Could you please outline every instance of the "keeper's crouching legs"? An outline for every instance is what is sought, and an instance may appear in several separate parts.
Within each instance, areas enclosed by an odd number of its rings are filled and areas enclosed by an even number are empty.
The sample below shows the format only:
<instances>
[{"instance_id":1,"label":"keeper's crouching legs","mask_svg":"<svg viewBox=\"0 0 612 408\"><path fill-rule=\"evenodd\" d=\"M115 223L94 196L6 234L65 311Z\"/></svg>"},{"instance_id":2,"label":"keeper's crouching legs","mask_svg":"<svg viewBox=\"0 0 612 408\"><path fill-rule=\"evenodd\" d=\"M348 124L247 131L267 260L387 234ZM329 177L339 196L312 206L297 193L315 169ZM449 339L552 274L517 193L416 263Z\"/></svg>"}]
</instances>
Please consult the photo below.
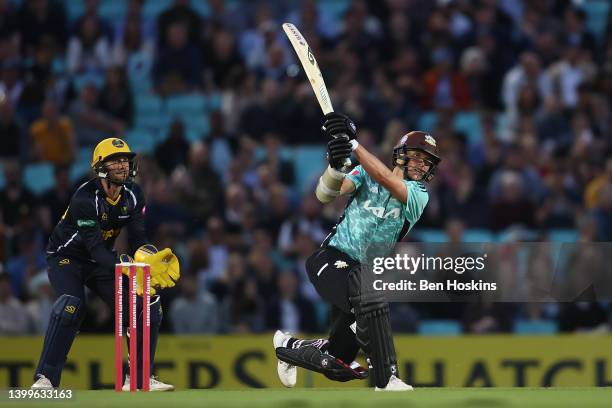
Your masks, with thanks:
<instances>
[{"instance_id":1,"label":"keeper's crouching legs","mask_svg":"<svg viewBox=\"0 0 612 408\"><path fill-rule=\"evenodd\" d=\"M397 359L391 330L389 314L389 305L385 302L384 295L366 284L362 285L361 268L356 267L349 274L349 289L350 301L355 313L356 323L356 338L359 345L368 357L374 381L377 387L384 388L392 375L398 377Z\"/></svg>"}]
</instances>

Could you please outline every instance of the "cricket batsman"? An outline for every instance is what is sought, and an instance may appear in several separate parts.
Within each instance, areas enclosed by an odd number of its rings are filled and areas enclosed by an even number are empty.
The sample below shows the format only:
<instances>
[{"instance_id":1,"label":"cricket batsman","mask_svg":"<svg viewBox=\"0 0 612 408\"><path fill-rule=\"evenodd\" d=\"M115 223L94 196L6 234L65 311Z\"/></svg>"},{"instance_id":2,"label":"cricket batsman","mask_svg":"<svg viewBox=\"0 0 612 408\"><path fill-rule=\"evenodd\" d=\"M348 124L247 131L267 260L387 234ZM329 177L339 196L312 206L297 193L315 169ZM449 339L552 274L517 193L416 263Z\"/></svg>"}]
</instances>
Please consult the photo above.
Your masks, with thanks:
<instances>
[{"instance_id":1,"label":"cricket batsman","mask_svg":"<svg viewBox=\"0 0 612 408\"><path fill-rule=\"evenodd\" d=\"M48 277L58 297L53 306L38 365L35 371L33 389L46 389L59 386L63 368L72 344L85 314L85 286L94 291L113 311L115 294L114 273L115 264L123 262L143 262L150 265L151 275L151 294L155 294L154 287L172 287L180 276L178 260L169 248L159 251L147 240L144 224L145 202L142 190L134 181L137 173L136 154L132 152L126 142L118 138L109 138L100 142L94 149L91 165L95 177L80 186L73 196L66 211L54 229L47 246ZM156 295L151 298L150 311L150 361L153 363L162 316L160 297ZM127 254L117 255L113 250L115 241L123 227L127 228L130 253L135 254L133 259ZM150 391L170 391L175 388L150 376ZM138 350L128 350L138 354L138 382L142 382L142 342L138 342ZM142 331L142 297L137 298L138 330ZM128 304L128 278L123 279L124 304ZM124 308L123 321L128 334L128 308ZM138 277L139 295L142 295L142 270ZM126 375L123 390L128 392L130 378Z\"/></svg>"},{"instance_id":2,"label":"cricket batsman","mask_svg":"<svg viewBox=\"0 0 612 408\"><path fill-rule=\"evenodd\" d=\"M401 137L393 150L391 170L356 141L357 128L351 119L339 113L328 113L322 129L329 140L327 152L329 165L321 177L316 189L316 196L322 203L329 203L341 195L349 195L350 199L339 221L317 251L306 260L306 267L309 278L322 298L332 305L330 334L328 339L300 340L280 331L275 332L273 342L278 360L278 375L284 386L292 387L296 384L297 366L321 373L332 380L345 381L365 378L371 374L377 391L409 391L413 388L400 380L390 322L388 305L383 294L361 283L367 272L367 252L373 246L384 249L385 255L392 251L395 244L403 238L420 218L428 201L428 193L424 184L431 181L440 160L434 137L422 131L413 131ZM354 362L360 347L368 358L369 372ZM347 174L345 164L352 152L361 164Z\"/></svg>"}]
</instances>

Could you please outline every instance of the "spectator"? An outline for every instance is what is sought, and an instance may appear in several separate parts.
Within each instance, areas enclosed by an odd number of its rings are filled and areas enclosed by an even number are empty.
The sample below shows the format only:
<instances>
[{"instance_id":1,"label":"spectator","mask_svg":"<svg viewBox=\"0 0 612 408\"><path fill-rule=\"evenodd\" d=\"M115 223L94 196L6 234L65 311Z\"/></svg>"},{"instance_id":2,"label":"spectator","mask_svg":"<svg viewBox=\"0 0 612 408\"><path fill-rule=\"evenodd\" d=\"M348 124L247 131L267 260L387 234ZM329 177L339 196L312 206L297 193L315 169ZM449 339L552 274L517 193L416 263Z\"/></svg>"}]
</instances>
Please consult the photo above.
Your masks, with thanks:
<instances>
[{"instance_id":1,"label":"spectator","mask_svg":"<svg viewBox=\"0 0 612 408\"><path fill-rule=\"evenodd\" d=\"M24 335L28 333L30 329L30 322L29 317L22 303L12 294L10 281L8 275L5 273L0 272L0 334L5 335Z\"/></svg>"},{"instance_id":2,"label":"spectator","mask_svg":"<svg viewBox=\"0 0 612 408\"><path fill-rule=\"evenodd\" d=\"M121 66L125 66L134 55L139 55L152 64L155 53L155 43L153 39L142 33L147 30L142 27L142 20L140 15L136 15L130 14L126 19L125 23L113 46L112 53L112 60L115 65ZM130 4L140 1L141 0L132 0Z\"/></svg>"},{"instance_id":3,"label":"spectator","mask_svg":"<svg viewBox=\"0 0 612 408\"><path fill-rule=\"evenodd\" d=\"M49 321L48 317L52 312L53 305L55 301L55 294L48 278L46 270L42 270L31 278L28 285L29 299L25 307L33 326L33 332L38 335L42 335L46 332Z\"/></svg>"},{"instance_id":4,"label":"spectator","mask_svg":"<svg viewBox=\"0 0 612 408\"><path fill-rule=\"evenodd\" d=\"M63 6L60 2L53 0L38 0L34 1L23 2L19 14L19 26L21 31L22 45L25 55L32 56L37 47L47 38L49 46L59 49L63 48L67 37L66 29L67 25Z\"/></svg>"},{"instance_id":5,"label":"spectator","mask_svg":"<svg viewBox=\"0 0 612 408\"><path fill-rule=\"evenodd\" d=\"M79 98L72 103L69 109L70 116L74 124L77 140L79 146L91 146L108 137L114 136L121 137L125 129L125 124L121 121L112 118L97 107L99 94L98 90L93 83L87 82L80 90Z\"/></svg>"},{"instance_id":6,"label":"spectator","mask_svg":"<svg viewBox=\"0 0 612 408\"><path fill-rule=\"evenodd\" d=\"M8 236L13 236L14 233L13 228L18 226L21 219L32 215L37 205L37 201L33 194L22 184L22 174L20 164L14 159L4 161L4 168L5 186L0 192L0 207L3 223L11 229Z\"/></svg>"},{"instance_id":7,"label":"spectator","mask_svg":"<svg viewBox=\"0 0 612 408\"><path fill-rule=\"evenodd\" d=\"M72 122L68 117L60 115L59 107L56 101L49 99L44 102L42 112L42 117L33 123L30 128L30 133L33 149L31 155L35 160L48 161L57 166L61 166L70 165L76 157L76 139L74 133Z\"/></svg>"},{"instance_id":8,"label":"spectator","mask_svg":"<svg viewBox=\"0 0 612 408\"><path fill-rule=\"evenodd\" d=\"M99 15L99 10L100 0L85 0L85 9L83 14L77 19L72 28L73 33L77 33L82 32L84 25L88 24L87 19L93 19L100 28L101 33L110 44L113 40L113 34L111 26L108 21L107 21Z\"/></svg>"},{"instance_id":9,"label":"spectator","mask_svg":"<svg viewBox=\"0 0 612 408\"><path fill-rule=\"evenodd\" d=\"M422 104L425 109L449 108L468 109L470 102L470 97L467 84L462 74L453 70L452 63L452 56L450 50L443 48L438 48L433 51L432 58L434 65L423 77L424 88L424 92Z\"/></svg>"},{"instance_id":10,"label":"spectator","mask_svg":"<svg viewBox=\"0 0 612 408\"><path fill-rule=\"evenodd\" d=\"M201 56L197 48L188 41L188 29L183 23L175 22L168 27L167 34L167 45L159 50L160 52L156 60L153 73L155 85L163 95L173 94L195 90L201 87L201 75L203 67Z\"/></svg>"},{"instance_id":11,"label":"spectator","mask_svg":"<svg viewBox=\"0 0 612 408\"><path fill-rule=\"evenodd\" d=\"M52 229L60 220L63 215L66 211L72 194L72 187L70 181L70 168L66 166L56 166L54 169L54 186L48 191L41 196L40 214L41 226L46 236L51 233Z\"/></svg>"},{"instance_id":12,"label":"spectator","mask_svg":"<svg viewBox=\"0 0 612 408\"><path fill-rule=\"evenodd\" d=\"M521 225L527 227L534 227L534 221L533 219L534 213L533 205L526 199L524 191L526 187L516 173L508 171L500 176L501 192L500 196L492 203L492 216L491 225L494 230L498 231L513 225Z\"/></svg>"},{"instance_id":13,"label":"spectator","mask_svg":"<svg viewBox=\"0 0 612 408\"><path fill-rule=\"evenodd\" d=\"M222 316L221 321L224 326L221 332L238 333L246 333L261 332L265 327L265 313L264 304L262 298L258 293L257 282L251 278L247 278L237 282L232 289L229 297L225 299L222 308Z\"/></svg>"},{"instance_id":14,"label":"spectator","mask_svg":"<svg viewBox=\"0 0 612 408\"><path fill-rule=\"evenodd\" d=\"M104 36L101 21L94 16L85 15L77 31L69 40L66 58L66 63L69 74L77 74L90 73L99 76L110 66L111 46L109 39Z\"/></svg>"},{"instance_id":15,"label":"spectator","mask_svg":"<svg viewBox=\"0 0 612 408\"><path fill-rule=\"evenodd\" d=\"M181 295L174 300L170 308L170 317L174 333L179 334L210 334L217 333L219 329L219 320L217 304L213 296L207 292L199 292L195 277L191 275L183 275L179 284L181 291Z\"/></svg>"},{"instance_id":16,"label":"spectator","mask_svg":"<svg viewBox=\"0 0 612 408\"><path fill-rule=\"evenodd\" d=\"M268 330L277 330L288 331L293 333L300 332L313 333L317 331L316 319L312 318L315 316L315 309L311 302L300 296L298 289L298 279L293 271L284 271L278 276L279 297L271 302L268 307L267 313L266 324Z\"/></svg>"},{"instance_id":17,"label":"spectator","mask_svg":"<svg viewBox=\"0 0 612 408\"><path fill-rule=\"evenodd\" d=\"M174 0L174 4L158 16L157 22L158 34L158 47L162 49L171 45L171 36L169 32L173 30L172 26L178 24L185 28L186 41L190 46L199 47L202 33L202 22L200 17L189 4L189 0Z\"/></svg>"},{"instance_id":18,"label":"spectator","mask_svg":"<svg viewBox=\"0 0 612 408\"><path fill-rule=\"evenodd\" d=\"M127 126L132 125L133 113L133 97L126 76L125 70L121 67L115 66L107 70L106 75L106 81L99 97L99 108L114 119L122 122Z\"/></svg>"},{"instance_id":19,"label":"spectator","mask_svg":"<svg viewBox=\"0 0 612 408\"><path fill-rule=\"evenodd\" d=\"M0 64L0 95L3 95L13 107L17 107L24 87L24 82L22 78L22 65L19 60L6 58L2 64Z\"/></svg>"},{"instance_id":20,"label":"spectator","mask_svg":"<svg viewBox=\"0 0 612 408\"><path fill-rule=\"evenodd\" d=\"M0 146L0 160L8 158L22 158L23 132L21 124L15 115L14 109L6 95L0 92L0 132L3 136L3 140Z\"/></svg>"}]
</instances>

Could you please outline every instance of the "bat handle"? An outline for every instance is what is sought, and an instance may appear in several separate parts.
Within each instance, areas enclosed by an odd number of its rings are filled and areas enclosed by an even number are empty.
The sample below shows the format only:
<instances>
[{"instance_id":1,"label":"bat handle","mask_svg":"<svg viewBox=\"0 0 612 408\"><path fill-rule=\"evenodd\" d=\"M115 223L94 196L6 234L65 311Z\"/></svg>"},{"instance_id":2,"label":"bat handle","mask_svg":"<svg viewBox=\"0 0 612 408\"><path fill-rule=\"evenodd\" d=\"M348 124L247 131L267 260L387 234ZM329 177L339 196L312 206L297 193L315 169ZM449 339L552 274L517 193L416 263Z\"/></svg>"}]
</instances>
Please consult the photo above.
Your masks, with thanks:
<instances>
[{"instance_id":1,"label":"bat handle","mask_svg":"<svg viewBox=\"0 0 612 408\"><path fill-rule=\"evenodd\" d=\"M342 171L346 173L350 168L352 165L350 158L346 158L343 163L343 166L341 170ZM346 136L348 140L348 135L344 134L341 134L334 137L338 138L336 137Z\"/></svg>"}]
</instances>

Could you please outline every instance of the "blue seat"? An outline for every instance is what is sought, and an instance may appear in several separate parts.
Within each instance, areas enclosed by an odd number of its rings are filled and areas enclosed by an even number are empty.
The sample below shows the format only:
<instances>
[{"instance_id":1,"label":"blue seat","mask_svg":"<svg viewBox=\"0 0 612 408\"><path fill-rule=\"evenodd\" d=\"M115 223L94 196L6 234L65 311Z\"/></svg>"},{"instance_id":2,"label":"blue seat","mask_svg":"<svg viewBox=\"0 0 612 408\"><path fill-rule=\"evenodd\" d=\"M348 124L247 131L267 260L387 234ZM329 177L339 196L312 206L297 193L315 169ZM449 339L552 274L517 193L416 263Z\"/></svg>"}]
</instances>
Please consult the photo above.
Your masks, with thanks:
<instances>
[{"instance_id":1,"label":"blue seat","mask_svg":"<svg viewBox=\"0 0 612 408\"><path fill-rule=\"evenodd\" d=\"M23 181L26 187L35 194L39 195L53 187L55 183L54 176L54 168L52 164L48 163L37 163L28 165L25 167L23 175Z\"/></svg>"},{"instance_id":2,"label":"blue seat","mask_svg":"<svg viewBox=\"0 0 612 408\"><path fill-rule=\"evenodd\" d=\"M127 8L127 2L123 1L111 0L103 0L100 5L98 12L101 17L106 19L111 22L118 21L124 19L126 14Z\"/></svg>"},{"instance_id":3,"label":"blue seat","mask_svg":"<svg viewBox=\"0 0 612 408\"><path fill-rule=\"evenodd\" d=\"M578 241L578 232L573 229L551 229L548 234L550 241L555 242L567 242L572 243Z\"/></svg>"},{"instance_id":4,"label":"blue seat","mask_svg":"<svg viewBox=\"0 0 612 408\"><path fill-rule=\"evenodd\" d=\"M607 27L608 17L610 10L610 4L609 0L589 0L581 2L581 6L585 12L587 17L586 26L599 40L602 40Z\"/></svg>"},{"instance_id":5,"label":"blue seat","mask_svg":"<svg viewBox=\"0 0 612 408\"><path fill-rule=\"evenodd\" d=\"M433 112L424 112L419 116L417 125L419 130L427 132L433 132L438 122L438 117L437 113Z\"/></svg>"},{"instance_id":6,"label":"blue seat","mask_svg":"<svg viewBox=\"0 0 612 408\"><path fill-rule=\"evenodd\" d=\"M77 91L80 92L81 88L87 84L93 84L96 88L101 89L105 83L105 79L102 74L86 73L76 76L73 80L73 84Z\"/></svg>"},{"instance_id":7,"label":"blue seat","mask_svg":"<svg viewBox=\"0 0 612 408\"><path fill-rule=\"evenodd\" d=\"M464 232L463 239L464 242L473 243L483 243L494 242L495 240L494 234L491 231L483 229L469 229Z\"/></svg>"},{"instance_id":8,"label":"blue seat","mask_svg":"<svg viewBox=\"0 0 612 408\"><path fill-rule=\"evenodd\" d=\"M126 141L130 147L130 149L138 154L147 154L152 153L155 147L156 141L156 137L155 133L147 129L133 129L128 132L126 136Z\"/></svg>"},{"instance_id":9,"label":"blue seat","mask_svg":"<svg viewBox=\"0 0 612 408\"><path fill-rule=\"evenodd\" d=\"M86 175L91 170L92 149L88 148L80 148L77 154L77 157L70 169L70 180L73 184Z\"/></svg>"},{"instance_id":10,"label":"blue seat","mask_svg":"<svg viewBox=\"0 0 612 408\"><path fill-rule=\"evenodd\" d=\"M414 236L415 238L424 242L448 242L448 237L446 233L442 230L434 229L419 229L414 231Z\"/></svg>"},{"instance_id":11,"label":"blue seat","mask_svg":"<svg viewBox=\"0 0 612 408\"><path fill-rule=\"evenodd\" d=\"M4 170L2 166L0 166L0 189L3 189L5 186L6 182L4 174Z\"/></svg>"},{"instance_id":12,"label":"blue seat","mask_svg":"<svg viewBox=\"0 0 612 408\"><path fill-rule=\"evenodd\" d=\"M85 5L83 0L70 0L68 1L64 1L63 4L69 21L72 22L76 21L85 11Z\"/></svg>"},{"instance_id":13,"label":"blue seat","mask_svg":"<svg viewBox=\"0 0 612 408\"><path fill-rule=\"evenodd\" d=\"M159 114L162 110L162 99L158 96L154 94L146 94L136 94L134 101L134 106L136 114Z\"/></svg>"},{"instance_id":14,"label":"blue seat","mask_svg":"<svg viewBox=\"0 0 612 408\"><path fill-rule=\"evenodd\" d=\"M210 133L210 124L208 116L200 114L200 115L184 118L184 122L185 128L187 135L187 139L193 142L193 141L206 139Z\"/></svg>"},{"instance_id":15,"label":"blue seat","mask_svg":"<svg viewBox=\"0 0 612 408\"><path fill-rule=\"evenodd\" d=\"M458 335L462 334L462 329L461 325L457 322L453 320L435 319L430 320L425 320L419 323L418 330L418 334L423 335L435 336L454 335Z\"/></svg>"},{"instance_id":16,"label":"blue seat","mask_svg":"<svg viewBox=\"0 0 612 408\"><path fill-rule=\"evenodd\" d=\"M477 144L481 143L482 139L482 129L480 117L478 113L469 111L471 112L458 112L455 116L453 122L453 128L457 131L461 132L466 135L467 141L471 144Z\"/></svg>"},{"instance_id":17,"label":"blue seat","mask_svg":"<svg viewBox=\"0 0 612 408\"><path fill-rule=\"evenodd\" d=\"M148 0L144 2L142 11L143 17L155 19L164 11L168 8L173 4L173 0Z\"/></svg>"},{"instance_id":18,"label":"blue seat","mask_svg":"<svg viewBox=\"0 0 612 408\"><path fill-rule=\"evenodd\" d=\"M205 113L207 104L207 100L205 96L198 94L190 94L188 95L173 96L166 99L166 107L167 111L172 117L178 116L187 119L193 115L201 115Z\"/></svg>"},{"instance_id":19,"label":"blue seat","mask_svg":"<svg viewBox=\"0 0 612 408\"><path fill-rule=\"evenodd\" d=\"M326 1L320 1L318 5L323 11L328 13L339 19L342 18L348 9L350 8L351 2L350 0L328 0Z\"/></svg>"},{"instance_id":20,"label":"blue seat","mask_svg":"<svg viewBox=\"0 0 612 408\"><path fill-rule=\"evenodd\" d=\"M313 186L320 175L326 167L326 161L325 157L326 151L325 147L313 146L301 146L296 148L294 154L295 156L294 167L296 178L296 188L301 192L306 192Z\"/></svg>"},{"instance_id":21,"label":"blue seat","mask_svg":"<svg viewBox=\"0 0 612 408\"><path fill-rule=\"evenodd\" d=\"M521 335L541 335L558 334L558 325L555 321L547 320L517 320L514 325L514 333Z\"/></svg>"}]
</instances>

